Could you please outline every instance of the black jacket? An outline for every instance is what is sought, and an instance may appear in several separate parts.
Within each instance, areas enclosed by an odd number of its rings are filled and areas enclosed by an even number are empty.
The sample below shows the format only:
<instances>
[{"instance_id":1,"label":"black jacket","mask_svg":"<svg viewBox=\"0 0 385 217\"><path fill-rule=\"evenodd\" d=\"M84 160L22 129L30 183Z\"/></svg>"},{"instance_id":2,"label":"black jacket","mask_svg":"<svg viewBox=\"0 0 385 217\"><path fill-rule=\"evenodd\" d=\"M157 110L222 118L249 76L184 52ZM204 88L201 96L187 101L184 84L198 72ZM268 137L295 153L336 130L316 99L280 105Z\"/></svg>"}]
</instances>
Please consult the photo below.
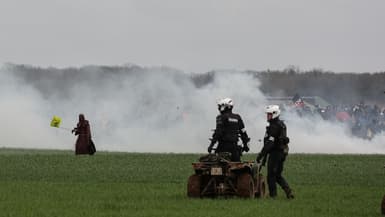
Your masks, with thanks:
<instances>
[{"instance_id":1,"label":"black jacket","mask_svg":"<svg viewBox=\"0 0 385 217\"><path fill-rule=\"evenodd\" d=\"M250 139L249 138L245 129L244 123L240 115L232 113L231 111L226 111L216 117L216 128L212 137L212 144L216 143L217 142L220 144L237 144L239 136L239 134L244 145L246 145Z\"/></svg>"},{"instance_id":2,"label":"black jacket","mask_svg":"<svg viewBox=\"0 0 385 217\"><path fill-rule=\"evenodd\" d=\"M288 148L289 138L287 137L287 133L286 126L283 121L279 119L279 117L276 118L269 121L269 125L266 128L266 132L264 138L264 145L258 157L259 158L261 158L273 151L281 151L286 153L288 152Z\"/></svg>"}]
</instances>

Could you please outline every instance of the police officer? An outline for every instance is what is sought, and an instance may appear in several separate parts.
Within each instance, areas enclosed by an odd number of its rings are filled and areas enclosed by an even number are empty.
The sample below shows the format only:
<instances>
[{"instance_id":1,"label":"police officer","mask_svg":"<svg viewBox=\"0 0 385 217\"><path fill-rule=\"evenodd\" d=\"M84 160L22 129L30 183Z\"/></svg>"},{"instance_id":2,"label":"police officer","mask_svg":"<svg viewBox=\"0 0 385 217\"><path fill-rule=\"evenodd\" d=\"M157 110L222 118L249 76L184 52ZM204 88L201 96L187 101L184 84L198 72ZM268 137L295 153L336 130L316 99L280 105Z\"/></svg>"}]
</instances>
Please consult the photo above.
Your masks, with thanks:
<instances>
[{"instance_id":1,"label":"police officer","mask_svg":"<svg viewBox=\"0 0 385 217\"><path fill-rule=\"evenodd\" d=\"M288 199L292 199L294 196L287 182L282 175L285 160L288 153L288 147L289 139L286 133L286 126L283 121L279 119L280 110L278 105L270 105L266 107L266 111L268 124L266 128L266 132L264 138L264 145L261 151L258 155L256 160L258 164L261 164L261 160L265 161L268 155L268 160L267 171L268 169L267 179L269 190L270 197L274 198L277 196L276 183L280 185L285 192Z\"/></svg>"},{"instance_id":2,"label":"police officer","mask_svg":"<svg viewBox=\"0 0 385 217\"><path fill-rule=\"evenodd\" d=\"M211 143L208 148L208 152L211 153L212 150L215 143L218 142L218 145L215 152L217 153L224 152L231 152L231 161L240 161L240 158L242 151L249 152L249 147L248 143L250 140L245 129L245 127L241 117L239 114L232 113L233 105L233 100L229 98L225 98L218 101L218 109L220 113L216 118L216 128L211 139ZM237 144L239 136L240 135L243 145L240 149Z\"/></svg>"}]
</instances>

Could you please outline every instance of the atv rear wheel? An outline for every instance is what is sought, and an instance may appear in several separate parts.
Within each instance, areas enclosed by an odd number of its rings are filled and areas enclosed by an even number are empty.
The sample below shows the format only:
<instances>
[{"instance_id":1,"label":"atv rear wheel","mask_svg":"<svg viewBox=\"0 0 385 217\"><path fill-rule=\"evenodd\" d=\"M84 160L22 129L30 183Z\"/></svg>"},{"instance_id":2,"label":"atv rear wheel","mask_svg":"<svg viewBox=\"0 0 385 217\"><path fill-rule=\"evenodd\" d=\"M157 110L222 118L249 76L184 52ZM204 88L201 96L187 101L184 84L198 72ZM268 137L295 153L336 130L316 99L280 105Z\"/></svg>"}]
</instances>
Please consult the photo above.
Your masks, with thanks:
<instances>
[{"instance_id":1,"label":"atv rear wheel","mask_svg":"<svg viewBox=\"0 0 385 217\"><path fill-rule=\"evenodd\" d=\"M201 196L201 176L197 175L193 174L195 175L191 175L188 180L187 193L188 197L197 198Z\"/></svg>"},{"instance_id":2,"label":"atv rear wheel","mask_svg":"<svg viewBox=\"0 0 385 217\"><path fill-rule=\"evenodd\" d=\"M237 181L237 188L238 196L245 198L254 198L254 183L253 179L251 175L247 173L245 173L239 175Z\"/></svg>"}]
</instances>

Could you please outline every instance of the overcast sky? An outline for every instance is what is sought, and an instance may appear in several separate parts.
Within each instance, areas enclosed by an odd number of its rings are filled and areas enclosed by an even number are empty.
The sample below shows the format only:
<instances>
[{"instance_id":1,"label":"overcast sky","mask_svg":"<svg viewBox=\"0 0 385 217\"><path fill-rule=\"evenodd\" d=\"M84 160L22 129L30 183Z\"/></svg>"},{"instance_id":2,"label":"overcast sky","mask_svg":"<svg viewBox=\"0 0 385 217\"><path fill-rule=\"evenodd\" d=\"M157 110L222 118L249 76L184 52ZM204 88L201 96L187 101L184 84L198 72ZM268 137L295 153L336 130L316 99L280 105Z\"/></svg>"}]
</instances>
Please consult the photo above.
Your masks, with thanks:
<instances>
[{"instance_id":1,"label":"overcast sky","mask_svg":"<svg viewBox=\"0 0 385 217\"><path fill-rule=\"evenodd\" d=\"M339 72L385 71L385 0L293 0L287 1L261 0L110 0L106 1L84 0L0 0L0 63L8 62L58 67L77 66L90 64L105 65L119 65L130 63L146 66L157 66L164 65L174 67L189 72L204 72L214 69L260 70L271 69L282 69L290 65L298 66L303 69L319 68Z\"/></svg>"}]
</instances>

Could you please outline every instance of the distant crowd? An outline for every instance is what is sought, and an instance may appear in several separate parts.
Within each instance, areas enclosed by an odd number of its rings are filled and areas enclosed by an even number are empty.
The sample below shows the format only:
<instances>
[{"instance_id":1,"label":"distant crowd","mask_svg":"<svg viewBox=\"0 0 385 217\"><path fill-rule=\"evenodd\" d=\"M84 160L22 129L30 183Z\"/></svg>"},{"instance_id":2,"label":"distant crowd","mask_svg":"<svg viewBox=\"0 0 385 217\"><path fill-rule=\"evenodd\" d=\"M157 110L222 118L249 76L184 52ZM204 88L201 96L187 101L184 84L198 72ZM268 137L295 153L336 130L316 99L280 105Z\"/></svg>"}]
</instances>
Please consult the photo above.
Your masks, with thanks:
<instances>
[{"instance_id":1,"label":"distant crowd","mask_svg":"<svg viewBox=\"0 0 385 217\"><path fill-rule=\"evenodd\" d=\"M325 120L333 122L339 122L347 124L351 130L352 135L362 138L371 140L376 134L380 133L385 130L385 108L381 108L377 105L369 105L362 103L357 104L353 105L329 105L323 108L318 105L310 106L305 103L300 103L296 102L292 108L296 111L298 115L302 117L319 115Z\"/></svg>"}]
</instances>

